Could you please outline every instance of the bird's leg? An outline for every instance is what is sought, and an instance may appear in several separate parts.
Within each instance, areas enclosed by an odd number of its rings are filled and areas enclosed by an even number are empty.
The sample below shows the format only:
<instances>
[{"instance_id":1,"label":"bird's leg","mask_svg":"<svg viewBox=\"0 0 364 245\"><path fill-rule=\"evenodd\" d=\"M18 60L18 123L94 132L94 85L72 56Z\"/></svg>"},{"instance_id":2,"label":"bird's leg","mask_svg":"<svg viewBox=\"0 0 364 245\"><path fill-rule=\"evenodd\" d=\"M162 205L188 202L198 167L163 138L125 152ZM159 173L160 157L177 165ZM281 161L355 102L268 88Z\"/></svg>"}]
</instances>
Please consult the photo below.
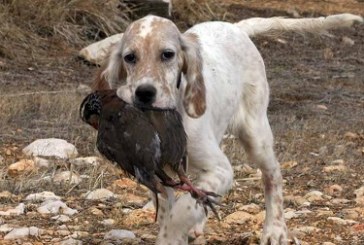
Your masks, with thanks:
<instances>
[{"instance_id":1,"label":"bird's leg","mask_svg":"<svg viewBox=\"0 0 364 245\"><path fill-rule=\"evenodd\" d=\"M157 222L158 215L159 205L158 193L162 193L160 194L167 199L168 197L167 191L166 190L164 186L156 179L154 179L155 185L155 189L156 187L157 192L153 192L155 193L156 207L155 223L156 222Z\"/></svg>"},{"instance_id":2,"label":"bird's leg","mask_svg":"<svg viewBox=\"0 0 364 245\"><path fill-rule=\"evenodd\" d=\"M176 180L170 179L166 179L168 180L163 180L163 185L174 188L177 188L182 185L180 184L182 183L178 182L174 181Z\"/></svg>"},{"instance_id":3,"label":"bird's leg","mask_svg":"<svg viewBox=\"0 0 364 245\"><path fill-rule=\"evenodd\" d=\"M182 163L178 169L177 173L181 182L181 184L175 187L181 190L190 192L191 196L197 200L197 203L202 204L204 208L206 214L206 216L208 211L206 206L209 206L219 221L221 219L220 218L214 206L215 204L217 205L221 205L220 203L213 198L211 197L220 197L220 195L216 194L217 193L205 191L195 187L185 173Z\"/></svg>"},{"instance_id":4,"label":"bird's leg","mask_svg":"<svg viewBox=\"0 0 364 245\"><path fill-rule=\"evenodd\" d=\"M161 171L156 171L156 174L160 179L162 181L162 185L174 188L182 184L180 183L179 183L174 180L165 173L164 171L160 170Z\"/></svg>"}]
</instances>

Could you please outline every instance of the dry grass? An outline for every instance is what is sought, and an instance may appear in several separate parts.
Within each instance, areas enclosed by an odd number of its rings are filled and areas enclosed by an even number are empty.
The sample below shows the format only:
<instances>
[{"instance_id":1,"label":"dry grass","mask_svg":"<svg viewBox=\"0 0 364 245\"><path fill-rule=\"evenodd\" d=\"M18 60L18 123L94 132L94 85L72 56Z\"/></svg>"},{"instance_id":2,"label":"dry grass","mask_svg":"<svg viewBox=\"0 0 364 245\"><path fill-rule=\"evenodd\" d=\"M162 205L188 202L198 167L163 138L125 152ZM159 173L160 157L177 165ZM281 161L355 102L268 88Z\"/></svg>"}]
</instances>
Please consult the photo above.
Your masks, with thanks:
<instances>
[{"instance_id":1,"label":"dry grass","mask_svg":"<svg viewBox=\"0 0 364 245\"><path fill-rule=\"evenodd\" d=\"M3 0L0 3L0 57L13 59L19 62L30 59L39 62L40 58L45 58L49 53L51 44L58 44L58 49L61 50L67 47L67 45L79 46L85 44L85 40L95 40L122 31L129 22L128 15L128 10L122 2L118 0L96 1L78 0Z\"/></svg>"},{"instance_id":2,"label":"dry grass","mask_svg":"<svg viewBox=\"0 0 364 245\"><path fill-rule=\"evenodd\" d=\"M364 11L364 5L363 1L359 0L328 0L324 1L310 0L291 0L288 4L287 1L275 0L264 0L266 1L258 0L229 0L225 1L226 4L228 2L232 7L231 9L236 8L249 8L257 10L261 10L267 12L277 11L282 12L293 13L294 10L305 15L325 15L341 13L350 13L359 15L363 15Z\"/></svg>"},{"instance_id":3,"label":"dry grass","mask_svg":"<svg viewBox=\"0 0 364 245\"><path fill-rule=\"evenodd\" d=\"M46 168L36 169L30 172L25 172L24 174L14 177L7 176L7 164L0 168L0 189L3 191L8 191L13 194L20 195L19 198L23 198L27 195L31 193L45 191L51 191L58 195L67 197L71 195L76 196L84 195L88 191L100 188L105 188L111 185L112 182L117 179L121 171L110 164L106 161L99 165L91 166L76 166L69 163L68 161L59 159L50 159L50 166ZM78 176L87 176L78 184L70 183L67 181L59 183L54 181L54 175L63 171L69 171ZM3 205L12 200L3 200Z\"/></svg>"},{"instance_id":4,"label":"dry grass","mask_svg":"<svg viewBox=\"0 0 364 245\"><path fill-rule=\"evenodd\" d=\"M64 138L71 141L79 147L82 152L92 152L94 148L93 145L95 133L92 129L79 120L78 107L84 95L78 95L75 91L62 91L43 93L32 93L16 94L16 96L1 96L0 101L0 106L3 110L0 110L0 128L2 132L2 142L18 142L29 143L38 138L44 138L53 137Z\"/></svg>"},{"instance_id":5,"label":"dry grass","mask_svg":"<svg viewBox=\"0 0 364 245\"><path fill-rule=\"evenodd\" d=\"M75 92L75 87L91 78L95 70L73 59L72 52L77 53L79 46L106 35L123 30L128 18L118 21L121 11L110 7L120 1L107 1L111 5L102 4L98 1L76 0L34 0L0 0L0 70L2 60L8 68L0 71L0 153L6 160L0 164L0 192L6 189L17 196L0 199L0 208L4 210L22 203L27 194L47 190L52 191L61 196L70 207L78 209L80 213L68 224L80 226L91 234L82 240L87 244L100 244L103 240L103 235L109 228L97 223L101 219L112 218L117 221L115 228L126 228L137 232L137 236L156 234L158 227L154 224L136 227L123 224L127 217L121 210L127 198L122 198L117 202L106 202L101 205L95 202L85 201L81 196L89 190L101 187L110 188L113 181L119 177L120 172L109 164L104 164L98 167L76 167L63 160L53 161L49 168L32 172L18 178L7 176L7 165L25 157L20 153L23 147L37 138L59 137L75 144L81 156L95 155L95 131L80 121L77 108L84 96ZM339 184L345 189L343 197L352 200L354 196L353 191L362 185L364 144L363 137L350 141L343 136L347 130L363 136L363 89L362 76L363 30L336 32L336 38L311 39L293 35L287 37L287 45L271 40L254 40L265 60L272 92L269 116L276 140L275 146L278 159L282 162L294 160L299 163L295 168L283 170L285 195L304 195L312 189L323 190L332 184ZM288 10L292 5L280 1L248 1L228 0L223 3L213 0L188 0L175 2L174 9L179 27L183 28L205 20L229 20L234 21L257 15L266 16L282 14L271 9ZM263 209L261 182L242 180L249 177L248 173L236 171L235 187L228 196L221 211L224 216L238 210L238 204L256 203ZM322 229L322 233L303 237L305 241L313 245L327 240L337 243L331 235L338 234L345 239L339 244L354 244L349 240L355 236L349 228L331 227L325 217L316 216L315 209L319 206L312 206L313 215L287 221L290 229L307 224L318 224ZM6 223L56 230L59 226L47 217L42 217L35 212L6 218ZM244 244L232 239L243 230L262 230L260 225L245 225L238 227L216 227L216 236L226 237L226 241L217 241L211 237L207 237L207 244ZM229 139L221 144L234 167L249 162L236 139ZM89 175L79 185L57 184L52 180L54 174L65 170L71 170L78 174ZM343 159L350 171L343 173L324 174L321 169L337 159ZM328 48L334 51L333 60L322 60L321 51ZM340 40L343 35L355 40L355 47L344 46ZM97 217L89 211L89 207L99 207L106 215ZM330 79L349 71L355 75L351 78ZM314 4L323 8L328 4L339 0L332 0ZM315 109L319 103L329 107L326 111ZM32 65L33 70L21 69L29 62L37 63ZM305 6L306 1L294 0L295 6ZM288 203L285 207L300 209L296 204ZM141 244L155 244L153 237ZM227 3L237 4L229 7L231 17L227 13ZM32 211L33 204L26 204L27 211ZM317 73L318 78L313 79L312 71ZM334 206L335 215L342 215ZM47 239L37 237L39 243ZM352 202L342 208L352 207ZM363 219L359 216L358 221L363 224ZM214 227L210 219L209 228ZM264 11L254 11L255 7ZM355 5L347 4L347 8Z\"/></svg>"},{"instance_id":6,"label":"dry grass","mask_svg":"<svg viewBox=\"0 0 364 245\"><path fill-rule=\"evenodd\" d=\"M173 1L173 9L175 17L181 22L184 23L180 25L184 25L191 26L197 23L205 21L216 20L225 20L229 16L228 9L228 4L224 4L223 2L215 0L187 0L185 1Z\"/></svg>"}]
</instances>

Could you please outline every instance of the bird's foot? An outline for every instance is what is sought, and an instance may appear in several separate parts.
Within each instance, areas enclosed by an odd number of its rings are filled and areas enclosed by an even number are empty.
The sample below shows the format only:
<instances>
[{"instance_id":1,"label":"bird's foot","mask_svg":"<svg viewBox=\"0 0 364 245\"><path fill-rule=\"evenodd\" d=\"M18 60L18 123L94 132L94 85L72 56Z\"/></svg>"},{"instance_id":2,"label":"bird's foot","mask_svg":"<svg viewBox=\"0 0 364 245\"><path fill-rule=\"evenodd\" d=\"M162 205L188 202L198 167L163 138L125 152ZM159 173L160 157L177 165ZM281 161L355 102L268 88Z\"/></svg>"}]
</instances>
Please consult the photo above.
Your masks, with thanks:
<instances>
[{"instance_id":1,"label":"bird's foot","mask_svg":"<svg viewBox=\"0 0 364 245\"><path fill-rule=\"evenodd\" d=\"M199 193L191 192L192 198L193 196L196 200L196 203L202 205L205 211L206 217L208 213L208 211L207 207L209 207L215 215L219 221L221 219L215 207L215 205L222 205L214 198L219 197L221 196L213 192L203 191L205 190L199 190Z\"/></svg>"},{"instance_id":2,"label":"bird's foot","mask_svg":"<svg viewBox=\"0 0 364 245\"><path fill-rule=\"evenodd\" d=\"M205 211L207 217L208 211L208 207L210 208L217 218L219 220L221 220L219 215L215 207L215 205L217 205L221 206L221 205L216 199L216 198L221 196L217 194L216 193L203 190L197 188L192 185L185 184L180 186L179 185L179 189L190 192L191 196L196 199L196 204L198 204L202 205Z\"/></svg>"}]
</instances>

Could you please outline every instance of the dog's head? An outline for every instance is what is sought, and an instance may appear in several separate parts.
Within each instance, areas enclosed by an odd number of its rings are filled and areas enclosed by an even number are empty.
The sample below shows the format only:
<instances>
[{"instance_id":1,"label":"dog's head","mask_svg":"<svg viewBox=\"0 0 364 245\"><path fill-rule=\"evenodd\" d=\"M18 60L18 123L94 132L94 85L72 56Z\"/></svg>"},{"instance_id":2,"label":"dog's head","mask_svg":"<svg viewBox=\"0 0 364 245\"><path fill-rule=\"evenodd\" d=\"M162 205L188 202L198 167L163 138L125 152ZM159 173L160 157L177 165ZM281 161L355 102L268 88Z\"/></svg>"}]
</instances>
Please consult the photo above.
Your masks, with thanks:
<instances>
[{"instance_id":1,"label":"dog's head","mask_svg":"<svg viewBox=\"0 0 364 245\"><path fill-rule=\"evenodd\" d=\"M114 46L106 67L100 74L99 85L96 84L96 89L99 87L105 88L105 80L109 87L117 89L117 94L125 101L140 107L152 107L162 109L172 109L177 108L180 91L181 79L188 82L182 86L185 89L183 97L183 104L188 115L195 118L200 116L204 113L206 108L205 95L205 88L202 71L202 58L200 52L200 45L197 35L190 33L181 34L178 29L172 21L162 18L154 16L147 16L132 23L126 30L120 42Z\"/></svg>"}]
</instances>

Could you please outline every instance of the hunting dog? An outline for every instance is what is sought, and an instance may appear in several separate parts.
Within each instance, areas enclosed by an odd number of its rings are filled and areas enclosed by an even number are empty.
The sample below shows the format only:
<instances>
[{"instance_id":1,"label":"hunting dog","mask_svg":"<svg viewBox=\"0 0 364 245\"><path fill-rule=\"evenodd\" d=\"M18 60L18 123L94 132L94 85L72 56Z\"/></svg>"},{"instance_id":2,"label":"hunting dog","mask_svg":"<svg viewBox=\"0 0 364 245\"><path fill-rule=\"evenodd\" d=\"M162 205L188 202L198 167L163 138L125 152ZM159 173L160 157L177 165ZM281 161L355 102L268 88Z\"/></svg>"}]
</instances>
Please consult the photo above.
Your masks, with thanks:
<instances>
[{"instance_id":1,"label":"hunting dog","mask_svg":"<svg viewBox=\"0 0 364 245\"><path fill-rule=\"evenodd\" d=\"M117 88L117 95L125 101L136 106L163 109L175 109L180 112L188 138L188 170L197 176L195 183L201 189L217 193L222 196L232 188L233 178L233 170L228 159L218 145L227 131L239 138L251 161L256 163L261 170L264 187L266 215L260 244L287 244L287 229L283 215L282 177L279 164L274 154L272 133L267 116L267 110L269 99L269 89L262 57L249 37L277 32L290 31L319 33L331 28L353 25L354 21L362 21L361 17L349 14L330 16L326 18L298 19L270 18L255 18L242 21L234 24L225 22L207 22L195 25L182 34L173 22L167 19L149 15L132 23L123 34L121 39L113 48L106 65L102 68L95 85L95 89ZM190 194L185 194L176 199L172 197L159 200L159 217L160 231L156 243L162 245L188 244L188 232L201 233L207 218L202 206L194 205L195 201ZM170 195L173 190L169 188Z\"/></svg>"}]
</instances>

